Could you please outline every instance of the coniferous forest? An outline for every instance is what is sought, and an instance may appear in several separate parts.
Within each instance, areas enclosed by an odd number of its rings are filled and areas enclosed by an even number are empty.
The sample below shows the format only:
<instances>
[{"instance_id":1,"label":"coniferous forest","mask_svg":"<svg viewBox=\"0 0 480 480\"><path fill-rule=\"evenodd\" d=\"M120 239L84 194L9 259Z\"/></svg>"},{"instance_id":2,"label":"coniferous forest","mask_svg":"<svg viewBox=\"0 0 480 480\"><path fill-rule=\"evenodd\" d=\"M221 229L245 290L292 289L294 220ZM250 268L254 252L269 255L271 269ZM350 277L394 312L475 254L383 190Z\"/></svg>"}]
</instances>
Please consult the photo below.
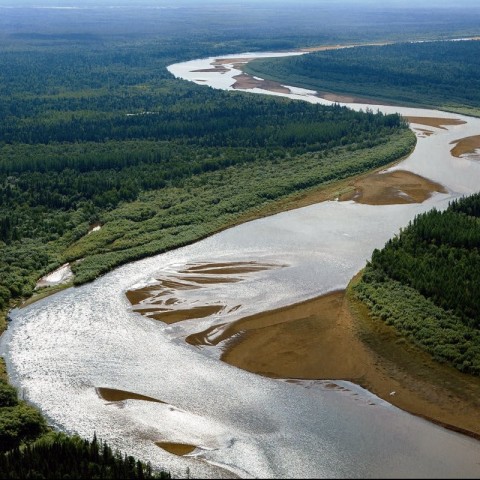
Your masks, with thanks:
<instances>
[{"instance_id":1,"label":"coniferous forest","mask_svg":"<svg viewBox=\"0 0 480 480\"><path fill-rule=\"evenodd\" d=\"M374 316L393 326L408 339L428 352L439 361L451 365L465 373L480 375L480 297L479 293L480 279L480 193L452 202L447 210L442 212L435 209L418 216L396 237L388 241L383 249L375 251L363 274L361 282L354 289L356 296L366 304Z\"/></svg>"},{"instance_id":2,"label":"coniferous forest","mask_svg":"<svg viewBox=\"0 0 480 480\"><path fill-rule=\"evenodd\" d=\"M85 0L80 8L30 8L28 0L23 0L1 9L0 25L0 331L4 330L7 311L31 296L39 277L70 261L77 285L91 280L121 264L188 244L236 223L260 215L263 208L289 196L389 164L409 153L415 145L415 137L401 117L373 112L354 112L340 106L324 107L284 99L218 91L176 79L166 70L167 65L185 60L242 51L280 50L326 44L407 39L435 39L476 33L479 19L466 11L456 11L456 24L448 24L452 12L416 9L414 17L386 7L380 15L375 9L309 2L286 4L280 9L253 1L225 7L222 2L168 1L168 8L98 8L97 2ZM36 409L19 398L4 376L0 381L0 478L169 478L169 473L157 471L97 439L82 439L54 433ZM472 295L464 305L445 304L463 327L474 332L476 301ZM460 359L463 371L478 372L478 357L470 353ZM451 251L467 262L472 254L464 244ZM102 225L101 230L89 235L92 225ZM433 300L436 292L426 290ZM425 272L425 286L431 284ZM349 59L337 64L344 68Z\"/></svg>"},{"instance_id":3,"label":"coniferous forest","mask_svg":"<svg viewBox=\"0 0 480 480\"><path fill-rule=\"evenodd\" d=\"M480 41L431 41L416 43L410 42L379 46L366 46L336 50L314 52L308 55L278 59L259 59L249 63L246 69L249 73L324 92L331 92L370 98L383 102L407 105L419 105L478 116L480 112Z\"/></svg>"}]
</instances>

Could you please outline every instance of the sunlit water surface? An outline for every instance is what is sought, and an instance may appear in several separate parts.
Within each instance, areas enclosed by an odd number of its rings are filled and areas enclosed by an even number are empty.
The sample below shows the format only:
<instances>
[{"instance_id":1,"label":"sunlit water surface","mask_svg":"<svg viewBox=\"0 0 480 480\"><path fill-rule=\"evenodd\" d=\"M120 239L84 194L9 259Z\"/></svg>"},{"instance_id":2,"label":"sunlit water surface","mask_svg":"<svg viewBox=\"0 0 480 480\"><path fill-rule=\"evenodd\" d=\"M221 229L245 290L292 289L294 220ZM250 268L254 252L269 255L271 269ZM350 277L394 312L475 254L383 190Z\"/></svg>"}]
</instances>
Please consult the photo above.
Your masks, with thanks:
<instances>
[{"instance_id":1,"label":"sunlit water surface","mask_svg":"<svg viewBox=\"0 0 480 480\"><path fill-rule=\"evenodd\" d=\"M94 433L122 450L170 470L174 475L212 478L222 476L298 478L480 477L480 442L449 431L404 412L349 382L338 382L344 390L327 389L322 382L306 382L302 385L257 376L218 361L219 348L200 348L185 344L184 337L225 321L301 301L346 286L352 276L362 268L374 249L382 245L418 214L435 206L443 210L451 199L477 190L480 179L480 163L466 158L452 158L450 141L480 133L480 120L443 112L378 106L383 112L397 111L407 115L461 118L468 123L443 129L427 127L435 133L427 137L419 136L415 152L398 166L446 185L447 194L436 194L423 204L372 206L346 202L326 202L243 224L181 249L123 266L87 285L65 291L12 313L13 320L2 341L12 381L28 400L38 406L54 426L90 438ZM166 283L187 277L198 265L254 261L270 267L236 274L234 282L216 282L177 294L185 309L219 305L216 314L169 325L134 313L125 292L161 281ZM217 88L231 89L235 69L225 73L193 72L208 67L213 58L169 66L173 75ZM133 399L111 402L97 395L98 386L122 390L158 399L164 403ZM154 444L162 441L195 445L199 447L186 457L168 453ZM313 102L328 103L297 87L289 96ZM368 106L355 104L351 108L360 109Z\"/></svg>"}]
</instances>

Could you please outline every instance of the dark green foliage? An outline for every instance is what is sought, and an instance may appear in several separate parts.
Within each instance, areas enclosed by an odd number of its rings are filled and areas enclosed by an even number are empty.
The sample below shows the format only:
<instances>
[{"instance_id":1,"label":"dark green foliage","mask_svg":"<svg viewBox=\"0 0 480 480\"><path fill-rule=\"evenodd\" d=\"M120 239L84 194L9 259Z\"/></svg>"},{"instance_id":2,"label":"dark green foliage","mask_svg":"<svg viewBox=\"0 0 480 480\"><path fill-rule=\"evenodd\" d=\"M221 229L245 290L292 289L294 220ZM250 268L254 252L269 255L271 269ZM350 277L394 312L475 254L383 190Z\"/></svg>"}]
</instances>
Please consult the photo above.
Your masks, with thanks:
<instances>
[{"instance_id":1,"label":"dark green foliage","mask_svg":"<svg viewBox=\"0 0 480 480\"><path fill-rule=\"evenodd\" d=\"M40 413L35 409L29 406L24 402L18 400L16 390L6 382L0 379L0 453L19 446L23 443L31 441L35 439L46 430L46 424Z\"/></svg>"},{"instance_id":2,"label":"dark green foliage","mask_svg":"<svg viewBox=\"0 0 480 480\"><path fill-rule=\"evenodd\" d=\"M17 394L16 390L10 385L0 380L0 408L6 407L10 407L18 404Z\"/></svg>"},{"instance_id":3,"label":"dark green foliage","mask_svg":"<svg viewBox=\"0 0 480 480\"><path fill-rule=\"evenodd\" d=\"M16 448L6 453L0 454L0 478L5 479L26 479L30 478L41 479L129 479L133 480L164 479L171 478L170 473L163 471L153 471L150 464L144 464L131 456L123 455L119 452L111 449L106 442L97 440L96 435L91 441L82 439L78 437L68 437L62 434L51 434L34 443L20 448Z\"/></svg>"},{"instance_id":4,"label":"dark green foliage","mask_svg":"<svg viewBox=\"0 0 480 480\"><path fill-rule=\"evenodd\" d=\"M437 359L448 363L465 372L480 375L480 224L479 213L480 195L476 194L453 202L446 211L440 212L435 209L418 216L396 237L388 241L383 250L375 250L360 283L355 290L360 299L368 305L375 316L392 324L402 333L431 353Z\"/></svg>"},{"instance_id":5,"label":"dark green foliage","mask_svg":"<svg viewBox=\"0 0 480 480\"><path fill-rule=\"evenodd\" d=\"M0 408L0 451L7 451L18 446L22 443L34 440L45 431L46 427L45 422L40 413L35 409L27 405L22 402L14 406Z\"/></svg>"},{"instance_id":6,"label":"dark green foliage","mask_svg":"<svg viewBox=\"0 0 480 480\"><path fill-rule=\"evenodd\" d=\"M0 308L6 308L12 298L27 297L31 294L37 278L64 263L94 254L96 258L75 266L78 282L89 280L124 262L180 246L212 233L232 221L231 216L302 189L388 163L407 153L412 145L411 139L380 156L374 152L370 158L363 152L397 141L399 132L405 132L406 127L400 116L353 112L345 108L316 106L303 102L219 91L172 79L166 68L172 57L173 45L165 41L125 45L119 50L114 42L97 43L92 39L75 46L75 54L71 54L71 45L55 44L51 49L21 43L11 52L8 48L0 58L0 198L0 257ZM197 177L206 179L215 172L228 172L222 184L243 182L242 189L250 194L249 200L239 199L235 205L227 189L221 198L212 188L212 197L200 207L201 202L192 202L180 217L173 208L166 214L145 204L141 212L124 217L143 227L135 238L123 239L131 231L130 222L115 218L114 210L121 205L135 202L144 192L163 192L173 206L179 199L170 195L171 189L182 188ZM95 237L99 243L92 249L78 249L77 244L87 233L89 224L100 219L116 222L107 240L99 245L111 227ZM202 225L214 196L224 210L217 213L214 224ZM268 170L276 163L278 167L268 182L247 176L241 172ZM356 163L350 159L340 165L344 151L361 152ZM309 155L302 176L293 169L299 160ZM172 224L172 217L177 230L166 231Z\"/></svg>"},{"instance_id":7,"label":"dark green foliage","mask_svg":"<svg viewBox=\"0 0 480 480\"><path fill-rule=\"evenodd\" d=\"M480 41L443 42L403 43L381 46L368 46L331 51L315 52L307 55L277 59L262 59L249 63L246 70L258 76L280 79L287 84L295 84L322 91L344 93L407 104L418 104L437 107L441 109L478 114L480 107Z\"/></svg>"}]
</instances>

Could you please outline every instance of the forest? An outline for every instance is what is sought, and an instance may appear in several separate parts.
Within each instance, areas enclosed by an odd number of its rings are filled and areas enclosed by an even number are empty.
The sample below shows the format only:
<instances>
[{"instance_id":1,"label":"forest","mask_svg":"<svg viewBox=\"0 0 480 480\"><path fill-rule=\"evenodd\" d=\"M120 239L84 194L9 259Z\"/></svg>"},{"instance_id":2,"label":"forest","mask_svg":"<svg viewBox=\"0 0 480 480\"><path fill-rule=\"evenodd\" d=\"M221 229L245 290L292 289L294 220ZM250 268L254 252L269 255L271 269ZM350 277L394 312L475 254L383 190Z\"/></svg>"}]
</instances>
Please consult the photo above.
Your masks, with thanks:
<instances>
[{"instance_id":1,"label":"forest","mask_svg":"<svg viewBox=\"0 0 480 480\"><path fill-rule=\"evenodd\" d=\"M480 115L480 41L444 41L408 42L374 46L365 46L318 52L313 52L307 55L277 59L258 59L248 64L245 70L251 74L269 78L323 92L353 95L376 100L382 103L393 103L401 105L433 107L438 109L478 116Z\"/></svg>"},{"instance_id":2,"label":"forest","mask_svg":"<svg viewBox=\"0 0 480 480\"><path fill-rule=\"evenodd\" d=\"M368 111L356 113L337 105L328 107L234 92L221 92L174 79L165 68L173 62L241 51L275 50L356 41L450 38L476 33L479 17L468 10L456 10L457 22L448 24L451 12L416 9L414 22L408 10L386 7L381 14L369 7L340 6L335 2L295 2L278 7L248 1L248 9L237 3L225 7L222 2L170 2L168 8L98 8L95 2L83 2L84 8L36 8L24 0L2 9L0 17L0 312L0 332L8 310L34 294L37 279L65 262L71 262L76 284L87 282L123 263L188 244L227 227L262 214L263 208L285 197L394 162L411 151L416 138L401 117ZM45 419L17 395L4 376L0 382L0 477L5 478L169 478L168 472L153 472L149 466L112 449L99 439L87 440L52 432ZM101 230L89 234L92 225L101 225ZM396 19L394 29L388 23Z\"/></svg>"},{"instance_id":3,"label":"forest","mask_svg":"<svg viewBox=\"0 0 480 480\"><path fill-rule=\"evenodd\" d=\"M418 216L395 237L388 241L383 249L376 249L366 267L361 280L354 288L355 295L366 304L374 317L394 326L405 337L429 353L437 360L450 365L465 373L480 375L480 297L479 293L480 277L480 193L451 202L445 211L432 210Z\"/></svg>"},{"instance_id":4,"label":"forest","mask_svg":"<svg viewBox=\"0 0 480 480\"><path fill-rule=\"evenodd\" d=\"M289 100L218 91L172 79L166 67L171 58L167 51L164 58L156 45L126 48L118 55L110 44L94 54L90 45L76 48L76 55L26 48L0 58L0 100L4 105L0 127L0 242L0 308L8 307L12 298L30 296L39 277L66 262L75 262L76 283L88 281L122 263L189 243L230 224L234 216L295 192L388 163L406 154L413 146L414 138L401 116L369 112L355 112L340 106L327 107ZM276 170L268 183L259 184L258 177L245 178L245 171ZM186 206L181 203L194 184L201 185L204 192ZM161 207L151 203L139 213L133 212L141 198L160 197ZM231 187L219 195L221 185L242 184L243 196L233 197ZM86 238L90 224L102 223L102 231ZM361 153L354 159L342 160L354 151ZM213 213L216 224L212 225L205 218ZM109 72L108 86L101 72ZM35 79L36 91L32 92L31 80ZM305 167L297 172L299 161Z\"/></svg>"}]
</instances>

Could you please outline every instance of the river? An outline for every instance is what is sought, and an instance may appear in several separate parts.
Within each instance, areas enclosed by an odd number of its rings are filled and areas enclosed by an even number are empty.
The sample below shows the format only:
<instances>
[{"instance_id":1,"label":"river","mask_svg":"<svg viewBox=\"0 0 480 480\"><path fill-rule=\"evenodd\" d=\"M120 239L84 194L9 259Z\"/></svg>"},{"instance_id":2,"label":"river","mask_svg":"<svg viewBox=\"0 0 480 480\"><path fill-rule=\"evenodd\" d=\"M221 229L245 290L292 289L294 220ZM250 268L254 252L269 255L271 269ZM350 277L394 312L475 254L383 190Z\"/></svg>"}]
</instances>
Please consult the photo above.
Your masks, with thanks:
<instances>
[{"instance_id":1,"label":"river","mask_svg":"<svg viewBox=\"0 0 480 480\"><path fill-rule=\"evenodd\" d=\"M64 431L91 437L94 432L113 446L171 471L174 476L212 478L236 476L247 478L439 478L480 477L480 442L408 414L350 382L336 382L339 388L331 389L326 381L294 383L257 376L219 361L220 347L195 347L184 342L187 335L251 314L291 304L344 287L363 266L375 247L381 247L417 214L433 207L445 208L451 199L477 191L480 178L480 164L472 158L453 158L450 142L480 133L480 120L450 113L420 109L352 104L351 108L401 112L409 116L457 119L466 122L442 128L428 127L432 134L426 135L418 127L418 143L412 155L393 169L409 170L445 185L448 193L437 193L422 204L377 206L329 201L246 223L183 248L126 265L82 287L71 288L11 313L13 319L1 342L11 380L29 402L39 407L51 424ZM214 307L215 314L168 325L134 312L126 296L126 291L159 283L166 285L195 284L195 288L178 288L175 301L190 310L199 306ZM225 71L209 72L213 58L169 66L175 76L216 88L231 89L237 72L227 61ZM226 267L237 267L227 280L198 284L198 271L218 268L222 272ZM158 447L155 442L187 444L197 447L190 453L178 456ZM288 96L308 101L328 103L305 89L292 88ZM100 397L98 388L121 390L123 397ZM254 88L253 93L278 94ZM249 53L230 57L252 57Z\"/></svg>"}]
</instances>

